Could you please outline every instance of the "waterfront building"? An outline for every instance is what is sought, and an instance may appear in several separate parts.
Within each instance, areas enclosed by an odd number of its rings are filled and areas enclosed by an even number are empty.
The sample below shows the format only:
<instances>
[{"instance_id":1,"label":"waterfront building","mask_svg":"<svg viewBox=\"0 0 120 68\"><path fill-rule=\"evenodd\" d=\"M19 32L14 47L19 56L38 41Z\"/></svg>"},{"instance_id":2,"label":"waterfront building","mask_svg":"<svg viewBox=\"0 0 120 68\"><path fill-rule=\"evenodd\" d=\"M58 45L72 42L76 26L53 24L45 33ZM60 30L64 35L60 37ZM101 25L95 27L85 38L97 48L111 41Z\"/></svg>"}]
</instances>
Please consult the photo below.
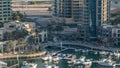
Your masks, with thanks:
<instances>
[{"instance_id":1,"label":"waterfront building","mask_svg":"<svg viewBox=\"0 0 120 68\"><path fill-rule=\"evenodd\" d=\"M11 19L11 0L1 0L0 3L0 21L1 23L10 21Z\"/></svg>"},{"instance_id":2,"label":"waterfront building","mask_svg":"<svg viewBox=\"0 0 120 68\"><path fill-rule=\"evenodd\" d=\"M120 25L112 25L104 24L99 28L98 35L98 39L99 39L104 43L108 43L105 45L120 45Z\"/></svg>"},{"instance_id":3,"label":"waterfront building","mask_svg":"<svg viewBox=\"0 0 120 68\"><path fill-rule=\"evenodd\" d=\"M110 13L110 0L54 0L53 5L53 16L61 18L71 18L76 22L88 23L89 27L90 25L90 29L91 37L89 38L96 38L97 28L99 26L101 26L101 24L109 22L110 16L109 17Z\"/></svg>"}]
</instances>

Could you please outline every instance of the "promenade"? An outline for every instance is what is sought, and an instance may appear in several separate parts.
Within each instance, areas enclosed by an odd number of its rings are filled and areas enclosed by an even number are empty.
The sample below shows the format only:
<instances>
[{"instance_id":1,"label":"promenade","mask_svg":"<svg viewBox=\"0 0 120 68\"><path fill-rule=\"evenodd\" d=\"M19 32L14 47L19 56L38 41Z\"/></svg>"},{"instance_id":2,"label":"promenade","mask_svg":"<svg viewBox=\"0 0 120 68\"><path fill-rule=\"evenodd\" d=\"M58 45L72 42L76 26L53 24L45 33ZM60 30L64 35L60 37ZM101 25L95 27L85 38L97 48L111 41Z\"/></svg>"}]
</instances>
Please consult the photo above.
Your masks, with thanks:
<instances>
[{"instance_id":1,"label":"promenade","mask_svg":"<svg viewBox=\"0 0 120 68\"><path fill-rule=\"evenodd\" d=\"M120 51L120 48L107 47L106 47L102 45L97 45L86 42L76 41L63 41L63 46L65 44L69 45L73 45L85 47L89 48L94 49L102 50L115 52Z\"/></svg>"},{"instance_id":2,"label":"promenade","mask_svg":"<svg viewBox=\"0 0 120 68\"><path fill-rule=\"evenodd\" d=\"M13 54L1 55L0 58L0 60L11 59L26 58L33 58L42 57L46 55L46 52L39 52L41 53L37 53L25 55L23 54L24 55L15 54L17 55Z\"/></svg>"},{"instance_id":3,"label":"promenade","mask_svg":"<svg viewBox=\"0 0 120 68\"><path fill-rule=\"evenodd\" d=\"M68 45L75 46L73 45L78 46L80 46L89 48L99 50L107 51L118 52L119 51L120 53L120 48L115 47L117 48L115 48L107 46L106 48L104 44L104 46L102 45L96 45L91 43L79 41L62 41L63 46L62 46L64 49L64 45ZM52 42L49 42L48 41L47 46L54 46L54 45L58 47L62 47L60 46L60 42L56 43Z\"/></svg>"}]
</instances>

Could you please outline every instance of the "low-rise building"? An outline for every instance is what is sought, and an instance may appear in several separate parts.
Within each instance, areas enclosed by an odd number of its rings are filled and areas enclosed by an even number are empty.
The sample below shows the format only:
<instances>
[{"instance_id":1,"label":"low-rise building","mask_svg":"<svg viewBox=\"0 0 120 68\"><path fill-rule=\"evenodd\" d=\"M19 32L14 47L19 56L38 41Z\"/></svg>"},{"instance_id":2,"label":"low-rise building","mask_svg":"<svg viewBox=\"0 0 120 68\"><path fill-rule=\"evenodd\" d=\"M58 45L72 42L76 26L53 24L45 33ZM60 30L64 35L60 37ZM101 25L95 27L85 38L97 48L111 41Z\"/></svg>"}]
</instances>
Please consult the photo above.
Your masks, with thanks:
<instances>
[{"instance_id":1,"label":"low-rise building","mask_svg":"<svg viewBox=\"0 0 120 68\"><path fill-rule=\"evenodd\" d=\"M4 36L4 33L7 32L11 33L12 32L16 30L17 29L22 30L20 29L24 29L30 33L34 33L35 31L35 23L33 22L24 22L12 21L14 22L4 23L4 27L2 28L0 28L0 40L2 40Z\"/></svg>"},{"instance_id":2,"label":"low-rise building","mask_svg":"<svg viewBox=\"0 0 120 68\"><path fill-rule=\"evenodd\" d=\"M5 31L10 32L14 31L16 28L19 29L24 29L28 31L28 32L32 32L35 31L35 23L33 22L23 22L15 21L11 21L13 22L5 23L4 26Z\"/></svg>"},{"instance_id":3,"label":"low-rise building","mask_svg":"<svg viewBox=\"0 0 120 68\"><path fill-rule=\"evenodd\" d=\"M120 45L120 25L112 25L104 24L99 28L98 35L98 40L99 38L102 42L106 43L109 43L109 45Z\"/></svg>"},{"instance_id":4,"label":"low-rise building","mask_svg":"<svg viewBox=\"0 0 120 68\"><path fill-rule=\"evenodd\" d=\"M89 39L89 26L86 22L86 25L85 23L83 24L82 22L81 24L78 24L77 28L78 26L78 31L79 39L83 41L85 41Z\"/></svg>"}]
</instances>

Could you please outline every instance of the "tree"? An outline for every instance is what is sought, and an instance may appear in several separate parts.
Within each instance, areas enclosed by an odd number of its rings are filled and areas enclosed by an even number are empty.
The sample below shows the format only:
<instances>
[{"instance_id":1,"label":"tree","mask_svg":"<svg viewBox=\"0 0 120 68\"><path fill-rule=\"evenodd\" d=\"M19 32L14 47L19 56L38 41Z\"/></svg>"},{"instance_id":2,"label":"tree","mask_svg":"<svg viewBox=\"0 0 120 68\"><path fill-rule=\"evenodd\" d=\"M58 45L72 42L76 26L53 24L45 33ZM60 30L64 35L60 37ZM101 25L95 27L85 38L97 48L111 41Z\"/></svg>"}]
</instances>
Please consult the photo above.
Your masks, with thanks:
<instances>
[{"instance_id":1,"label":"tree","mask_svg":"<svg viewBox=\"0 0 120 68\"><path fill-rule=\"evenodd\" d=\"M10 39L11 35L11 33L7 32L6 31L3 35L3 40L6 40Z\"/></svg>"},{"instance_id":2,"label":"tree","mask_svg":"<svg viewBox=\"0 0 120 68\"><path fill-rule=\"evenodd\" d=\"M12 19L15 20L20 20L25 17L18 11L17 12L12 14Z\"/></svg>"},{"instance_id":3,"label":"tree","mask_svg":"<svg viewBox=\"0 0 120 68\"><path fill-rule=\"evenodd\" d=\"M28 44L33 44L35 40L36 39L32 36L30 36L27 41Z\"/></svg>"},{"instance_id":4,"label":"tree","mask_svg":"<svg viewBox=\"0 0 120 68\"><path fill-rule=\"evenodd\" d=\"M28 34L28 32L24 29L18 30L20 29L16 29L15 31L10 32L6 32L2 35L4 35L4 40L18 40L18 39L26 37Z\"/></svg>"},{"instance_id":5,"label":"tree","mask_svg":"<svg viewBox=\"0 0 120 68\"><path fill-rule=\"evenodd\" d=\"M17 46L22 45L23 49L23 51L26 43L26 42L23 38L19 38L21 39L18 39L16 46L17 44ZM21 51L19 47L19 53Z\"/></svg>"},{"instance_id":6,"label":"tree","mask_svg":"<svg viewBox=\"0 0 120 68\"><path fill-rule=\"evenodd\" d=\"M15 45L13 40L10 40L6 43L8 47L7 48L8 51L10 47L11 48L13 49L13 53L15 53L15 49L16 45Z\"/></svg>"}]
</instances>

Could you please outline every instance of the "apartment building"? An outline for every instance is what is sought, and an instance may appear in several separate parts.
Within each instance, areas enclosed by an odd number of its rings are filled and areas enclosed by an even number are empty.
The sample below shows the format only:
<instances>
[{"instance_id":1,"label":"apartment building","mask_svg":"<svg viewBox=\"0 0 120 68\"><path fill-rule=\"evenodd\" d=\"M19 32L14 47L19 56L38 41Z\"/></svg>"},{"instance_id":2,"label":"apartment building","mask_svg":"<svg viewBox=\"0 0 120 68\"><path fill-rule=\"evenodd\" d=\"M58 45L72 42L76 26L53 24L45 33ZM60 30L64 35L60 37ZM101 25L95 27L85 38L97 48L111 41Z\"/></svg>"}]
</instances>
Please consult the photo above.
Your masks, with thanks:
<instances>
[{"instance_id":1,"label":"apartment building","mask_svg":"<svg viewBox=\"0 0 120 68\"><path fill-rule=\"evenodd\" d=\"M72 16L72 11L71 7L72 3L72 0L54 0L53 3L53 15L57 17L67 18L71 18Z\"/></svg>"},{"instance_id":2,"label":"apartment building","mask_svg":"<svg viewBox=\"0 0 120 68\"><path fill-rule=\"evenodd\" d=\"M0 21L1 23L10 21L11 19L11 0L0 0Z\"/></svg>"},{"instance_id":3,"label":"apartment building","mask_svg":"<svg viewBox=\"0 0 120 68\"><path fill-rule=\"evenodd\" d=\"M68 17L71 18L76 22L88 23L88 24L90 28L91 38L95 38L96 36L97 27L100 26L101 26L101 24L109 22L110 16L110 0L68 0L70 1L66 0L54 0L53 11L54 9L53 14L53 16L57 17L68 18Z\"/></svg>"}]
</instances>

